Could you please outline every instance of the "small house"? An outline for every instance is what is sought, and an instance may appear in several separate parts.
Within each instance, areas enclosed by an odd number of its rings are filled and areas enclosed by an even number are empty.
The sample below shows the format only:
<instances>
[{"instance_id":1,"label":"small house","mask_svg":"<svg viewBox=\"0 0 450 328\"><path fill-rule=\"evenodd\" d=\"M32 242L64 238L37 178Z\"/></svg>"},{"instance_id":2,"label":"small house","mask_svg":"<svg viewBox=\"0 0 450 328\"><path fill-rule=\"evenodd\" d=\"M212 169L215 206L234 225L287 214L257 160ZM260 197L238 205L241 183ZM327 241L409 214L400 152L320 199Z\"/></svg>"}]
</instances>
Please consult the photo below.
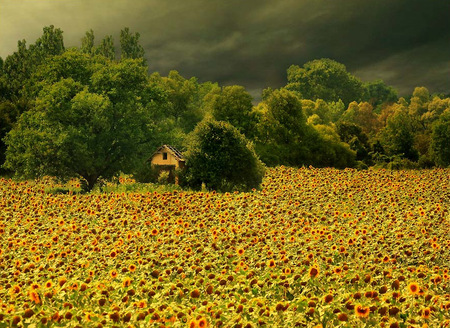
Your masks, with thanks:
<instances>
[{"instance_id":1,"label":"small house","mask_svg":"<svg viewBox=\"0 0 450 328\"><path fill-rule=\"evenodd\" d=\"M185 160L183 155L178 150L173 147L169 145L163 145L157 149L151 158L151 165L164 166L168 169L180 169L184 168L185 164Z\"/></svg>"},{"instance_id":2,"label":"small house","mask_svg":"<svg viewBox=\"0 0 450 328\"><path fill-rule=\"evenodd\" d=\"M178 180L176 175L175 170L182 169L185 167L185 159L181 152L169 145L163 145L157 149L149 160L151 162L151 166L156 169L158 175L163 171L169 172L169 182L178 184Z\"/></svg>"}]
</instances>

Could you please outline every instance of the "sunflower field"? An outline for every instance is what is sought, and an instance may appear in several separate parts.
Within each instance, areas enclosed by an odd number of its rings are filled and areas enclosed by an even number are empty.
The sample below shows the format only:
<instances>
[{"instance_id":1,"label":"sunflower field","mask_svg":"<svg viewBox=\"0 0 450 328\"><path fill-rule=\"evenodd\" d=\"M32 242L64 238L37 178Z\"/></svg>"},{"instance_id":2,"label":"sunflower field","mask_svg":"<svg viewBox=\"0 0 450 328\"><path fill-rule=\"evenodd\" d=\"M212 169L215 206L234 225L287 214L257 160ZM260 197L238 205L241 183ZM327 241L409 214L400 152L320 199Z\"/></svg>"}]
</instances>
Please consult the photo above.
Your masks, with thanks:
<instances>
[{"instance_id":1,"label":"sunflower field","mask_svg":"<svg viewBox=\"0 0 450 328\"><path fill-rule=\"evenodd\" d=\"M23 182L0 179L0 327L324 327L450 327L450 169L438 169L417 171L353 170L278 167L267 171L261 189L248 193L226 193L181 191L129 193L53 194L45 191L55 185L47 179Z\"/></svg>"}]
</instances>

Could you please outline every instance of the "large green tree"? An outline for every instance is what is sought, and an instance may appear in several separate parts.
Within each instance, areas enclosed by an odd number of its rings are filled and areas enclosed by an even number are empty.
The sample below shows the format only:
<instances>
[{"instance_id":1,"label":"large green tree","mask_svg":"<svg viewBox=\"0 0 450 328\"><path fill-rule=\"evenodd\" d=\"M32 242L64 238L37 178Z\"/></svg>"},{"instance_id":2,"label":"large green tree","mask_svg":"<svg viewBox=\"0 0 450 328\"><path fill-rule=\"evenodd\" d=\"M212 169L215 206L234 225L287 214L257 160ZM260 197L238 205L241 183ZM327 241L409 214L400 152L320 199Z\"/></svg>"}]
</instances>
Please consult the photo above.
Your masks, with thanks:
<instances>
[{"instance_id":1,"label":"large green tree","mask_svg":"<svg viewBox=\"0 0 450 328\"><path fill-rule=\"evenodd\" d=\"M269 165L291 165L298 166L303 164L308 161L308 150L309 138L313 129L306 124L306 117L302 109L302 105L300 99L292 92L286 89L272 90L264 90L263 96L263 100L259 105L257 109L260 113L261 119L258 125L258 133L256 141L256 146L257 152L265 163Z\"/></svg>"},{"instance_id":2,"label":"large green tree","mask_svg":"<svg viewBox=\"0 0 450 328\"><path fill-rule=\"evenodd\" d=\"M247 191L258 187L262 181L264 174L264 166L254 151L252 146L243 134L239 133L237 129L227 122L220 122L210 119L206 119L198 124L195 129L189 137L186 155L186 165L185 180L188 186L198 190L203 184L209 189L221 191L230 191L234 190Z\"/></svg>"},{"instance_id":3,"label":"large green tree","mask_svg":"<svg viewBox=\"0 0 450 328\"><path fill-rule=\"evenodd\" d=\"M431 140L431 148L433 157L436 164L442 167L450 167L450 109L447 109L433 125L432 129Z\"/></svg>"},{"instance_id":4,"label":"large green tree","mask_svg":"<svg viewBox=\"0 0 450 328\"><path fill-rule=\"evenodd\" d=\"M398 99L397 91L391 87L385 84L385 82L381 80L378 80L366 83L365 82L364 86L366 90L365 99L375 108L376 108L384 103L392 103L397 101Z\"/></svg>"},{"instance_id":5,"label":"large green tree","mask_svg":"<svg viewBox=\"0 0 450 328\"><path fill-rule=\"evenodd\" d=\"M25 40L18 41L18 49L12 54L6 57L2 65L0 72L0 166L4 162L6 146L3 140L4 136L8 133L21 114L29 109L33 104L34 99L29 93L30 88L33 84L32 77L38 67L47 60L53 56L62 54L65 50L62 31L54 26L44 27L42 36L37 39L35 43L28 46Z\"/></svg>"},{"instance_id":6,"label":"large green tree","mask_svg":"<svg viewBox=\"0 0 450 328\"><path fill-rule=\"evenodd\" d=\"M255 131L257 120L255 113L253 110L252 97L242 86L235 85L215 89L208 95L207 95L205 100L207 108L215 120L228 122L249 138L253 138Z\"/></svg>"},{"instance_id":7,"label":"large green tree","mask_svg":"<svg viewBox=\"0 0 450 328\"><path fill-rule=\"evenodd\" d=\"M349 73L344 65L333 60L325 58L308 62L301 67L293 65L287 70L288 80L287 89L294 91L299 92L302 98L313 100L321 99L327 102L334 102L342 100L346 106L353 101L361 101L365 94L365 89L363 83L354 76Z\"/></svg>"},{"instance_id":8,"label":"large green tree","mask_svg":"<svg viewBox=\"0 0 450 328\"><path fill-rule=\"evenodd\" d=\"M153 137L150 107L161 98L159 92L150 86L146 69L140 60L129 59L115 62L102 57L86 55L76 50L70 50L60 56L55 56L39 69L38 77L43 79L40 83L34 108L22 114L14 128L10 131L5 140L7 146L5 167L14 171L21 177L36 177L44 175L52 175L63 179L76 177L83 179L88 190L92 189L99 178L110 178L120 171L130 171L141 153L143 147L148 146Z\"/></svg>"},{"instance_id":9,"label":"large green tree","mask_svg":"<svg viewBox=\"0 0 450 328\"><path fill-rule=\"evenodd\" d=\"M379 135L381 139L381 143L388 153L388 155L402 157L414 161L418 160L418 153L414 146L414 123L410 115L405 111L400 111L387 118L387 125L380 131Z\"/></svg>"},{"instance_id":10,"label":"large green tree","mask_svg":"<svg viewBox=\"0 0 450 328\"><path fill-rule=\"evenodd\" d=\"M173 127L181 129L183 133L190 133L195 127L204 117L203 102L203 98L211 89L218 88L216 84L206 83L200 84L195 77L187 79L182 76L176 71L172 69L166 78L157 73L153 73L149 79L154 83L159 86L165 91L167 98L166 106L161 108L160 119L164 119L173 121Z\"/></svg>"}]
</instances>

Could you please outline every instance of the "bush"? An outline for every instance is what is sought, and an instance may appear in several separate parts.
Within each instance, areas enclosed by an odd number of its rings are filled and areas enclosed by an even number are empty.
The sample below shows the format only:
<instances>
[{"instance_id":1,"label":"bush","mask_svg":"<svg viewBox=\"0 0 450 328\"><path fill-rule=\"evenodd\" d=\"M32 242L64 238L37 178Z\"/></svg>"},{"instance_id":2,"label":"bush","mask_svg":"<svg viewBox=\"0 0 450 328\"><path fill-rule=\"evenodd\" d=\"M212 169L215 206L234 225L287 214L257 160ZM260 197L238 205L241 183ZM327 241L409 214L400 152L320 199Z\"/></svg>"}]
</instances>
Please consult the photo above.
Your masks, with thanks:
<instances>
[{"instance_id":1,"label":"bush","mask_svg":"<svg viewBox=\"0 0 450 328\"><path fill-rule=\"evenodd\" d=\"M181 180L188 186L198 190L204 184L208 190L227 191L247 191L259 187L264 175L264 166L256 154L251 144L238 130L228 123L224 122L220 122L209 119L199 123L189 137L187 151L185 154L186 160L186 170Z\"/></svg>"},{"instance_id":2,"label":"bush","mask_svg":"<svg viewBox=\"0 0 450 328\"><path fill-rule=\"evenodd\" d=\"M159 168L154 165L152 165L150 161L145 161L141 166L137 168L136 172L133 174L133 178L138 182L145 183L156 183L158 179L160 172Z\"/></svg>"},{"instance_id":3,"label":"bush","mask_svg":"<svg viewBox=\"0 0 450 328\"><path fill-rule=\"evenodd\" d=\"M169 182L169 178L170 172L166 171L161 171L159 174L158 179L158 183L161 184L167 184Z\"/></svg>"}]
</instances>

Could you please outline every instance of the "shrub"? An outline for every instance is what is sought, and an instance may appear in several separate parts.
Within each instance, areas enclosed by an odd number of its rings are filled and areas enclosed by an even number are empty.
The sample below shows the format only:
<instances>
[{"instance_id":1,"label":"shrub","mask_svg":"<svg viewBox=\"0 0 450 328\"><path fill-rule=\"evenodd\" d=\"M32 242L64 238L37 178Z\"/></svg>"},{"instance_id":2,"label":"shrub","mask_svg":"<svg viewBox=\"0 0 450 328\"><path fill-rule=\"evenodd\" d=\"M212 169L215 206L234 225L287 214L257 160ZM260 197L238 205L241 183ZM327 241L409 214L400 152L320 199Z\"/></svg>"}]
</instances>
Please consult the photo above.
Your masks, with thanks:
<instances>
[{"instance_id":1,"label":"shrub","mask_svg":"<svg viewBox=\"0 0 450 328\"><path fill-rule=\"evenodd\" d=\"M203 182L208 190L227 191L237 190L242 191L247 191L259 186L264 175L264 167L255 152L251 144L238 130L228 123L208 119L199 123L189 137L187 151L185 155L186 159L186 171L182 179L185 184L194 189L200 189Z\"/></svg>"}]
</instances>

